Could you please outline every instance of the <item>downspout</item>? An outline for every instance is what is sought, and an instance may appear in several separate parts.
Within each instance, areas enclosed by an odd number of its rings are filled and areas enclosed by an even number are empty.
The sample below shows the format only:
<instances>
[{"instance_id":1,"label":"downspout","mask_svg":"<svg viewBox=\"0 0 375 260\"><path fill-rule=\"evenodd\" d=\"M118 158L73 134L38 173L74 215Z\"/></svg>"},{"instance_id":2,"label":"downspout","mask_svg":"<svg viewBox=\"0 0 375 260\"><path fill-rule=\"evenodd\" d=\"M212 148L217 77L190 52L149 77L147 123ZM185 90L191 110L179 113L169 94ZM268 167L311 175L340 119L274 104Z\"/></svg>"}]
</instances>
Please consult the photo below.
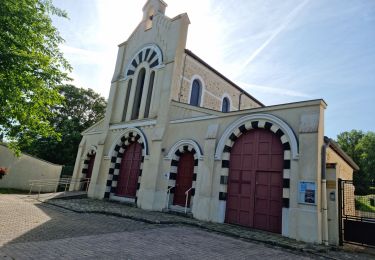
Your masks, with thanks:
<instances>
[{"instance_id":1,"label":"downspout","mask_svg":"<svg viewBox=\"0 0 375 260\"><path fill-rule=\"evenodd\" d=\"M241 102L242 98L241 100L243 94L245 93L243 92L241 92L239 96L239 101L238 110L241 110Z\"/></svg>"},{"instance_id":2,"label":"downspout","mask_svg":"<svg viewBox=\"0 0 375 260\"><path fill-rule=\"evenodd\" d=\"M322 152L321 154L322 158L321 173L322 195L321 199L322 207L322 241L327 247L328 243L328 227L327 196L327 191L326 170L326 163L327 147L328 147L330 143L329 139L325 139L322 148Z\"/></svg>"}]
</instances>

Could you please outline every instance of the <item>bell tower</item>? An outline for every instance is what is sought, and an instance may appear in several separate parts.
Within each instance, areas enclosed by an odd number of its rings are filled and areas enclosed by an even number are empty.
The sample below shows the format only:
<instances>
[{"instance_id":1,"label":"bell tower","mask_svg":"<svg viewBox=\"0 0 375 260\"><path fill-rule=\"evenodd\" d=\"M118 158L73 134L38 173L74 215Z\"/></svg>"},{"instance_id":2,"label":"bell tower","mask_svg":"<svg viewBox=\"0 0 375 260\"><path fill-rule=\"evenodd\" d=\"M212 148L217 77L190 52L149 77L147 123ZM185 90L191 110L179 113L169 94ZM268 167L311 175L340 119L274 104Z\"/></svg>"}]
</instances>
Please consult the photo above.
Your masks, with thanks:
<instances>
[{"instance_id":1,"label":"bell tower","mask_svg":"<svg viewBox=\"0 0 375 260\"><path fill-rule=\"evenodd\" d=\"M142 10L143 10L143 21L145 21L145 28L146 30L152 28L152 22L155 15L160 14L165 15L165 10L167 6L167 5L164 1L160 0L148 0L146 4L144 6Z\"/></svg>"}]
</instances>

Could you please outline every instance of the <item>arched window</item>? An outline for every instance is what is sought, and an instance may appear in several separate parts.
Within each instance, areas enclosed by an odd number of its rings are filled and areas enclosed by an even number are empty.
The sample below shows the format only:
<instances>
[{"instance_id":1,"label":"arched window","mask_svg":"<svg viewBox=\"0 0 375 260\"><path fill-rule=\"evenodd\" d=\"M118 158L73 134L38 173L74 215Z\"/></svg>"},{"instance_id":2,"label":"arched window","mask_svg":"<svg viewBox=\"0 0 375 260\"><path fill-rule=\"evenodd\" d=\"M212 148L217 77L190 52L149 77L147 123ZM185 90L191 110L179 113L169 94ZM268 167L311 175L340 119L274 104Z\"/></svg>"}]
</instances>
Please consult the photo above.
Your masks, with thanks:
<instances>
[{"instance_id":1,"label":"arched window","mask_svg":"<svg viewBox=\"0 0 375 260\"><path fill-rule=\"evenodd\" d=\"M193 82L192 87L190 99L190 105L197 106L199 106L201 101L202 88L201 83L199 80L195 79Z\"/></svg>"},{"instance_id":2,"label":"arched window","mask_svg":"<svg viewBox=\"0 0 375 260\"><path fill-rule=\"evenodd\" d=\"M126 93L124 108L123 112L122 121L125 121L126 119L127 107L128 107L130 92L131 94L132 79L130 79L128 83L128 85Z\"/></svg>"},{"instance_id":3,"label":"arched window","mask_svg":"<svg viewBox=\"0 0 375 260\"><path fill-rule=\"evenodd\" d=\"M131 119L137 119L139 116L139 114L141 102L143 91L145 79L146 70L143 68L139 71L138 75L136 89L134 100L133 108L132 113Z\"/></svg>"},{"instance_id":4,"label":"arched window","mask_svg":"<svg viewBox=\"0 0 375 260\"><path fill-rule=\"evenodd\" d=\"M229 98L225 97L224 98L222 102L222 112L230 112L230 102Z\"/></svg>"},{"instance_id":5,"label":"arched window","mask_svg":"<svg viewBox=\"0 0 375 260\"><path fill-rule=\"evenodd\" d=\"M147 94L146 105L144 114L144 118L147 118L149 115L150 108L152 95L154 82L155 74L155 72L153 71L150 76L148 92Z\"/></svg>"}]
</instances>

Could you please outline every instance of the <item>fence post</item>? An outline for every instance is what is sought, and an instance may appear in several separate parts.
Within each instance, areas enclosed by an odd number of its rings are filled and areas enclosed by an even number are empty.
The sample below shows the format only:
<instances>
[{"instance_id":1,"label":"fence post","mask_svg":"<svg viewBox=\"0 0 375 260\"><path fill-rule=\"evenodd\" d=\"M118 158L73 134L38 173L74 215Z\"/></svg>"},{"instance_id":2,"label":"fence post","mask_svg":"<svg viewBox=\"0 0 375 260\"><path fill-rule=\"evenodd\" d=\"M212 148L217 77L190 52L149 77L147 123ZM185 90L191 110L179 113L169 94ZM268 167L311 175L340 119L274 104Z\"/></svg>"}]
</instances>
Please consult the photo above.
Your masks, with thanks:
<instances>
[{"instance_id":1,"label":"fence post","mask_svg":"<svg viewBox=\"0 0 375 260\"><path fill-rule=\"evenodd\" d=\"M38 197L37 198L39 199L42 186L40 184L39 186Z\"/></svg>"},{"instance_id":2,"label":"fence post","mask_svg":"<svg viewBox=\"0 0 375 260\"><path fill-rule=\"evenodd\" d=\"M31 183L30 188L29 194L30 196L32 191L33 185L33 183Z\"/></svg>"},{"instance_id":3,"label":"fence post","mask_svg":"<svg viewBox=\"0 0 375 260\"><path fill-rule=\"evenodd\" d=\"M342 220L343 222L342 215L342 207L343 203L342 196L342 179L340 178L338 178L338 201L338 218L339 236L339 245L342 246L343 246L343 233Z\"/></svg>"}]
</instances>

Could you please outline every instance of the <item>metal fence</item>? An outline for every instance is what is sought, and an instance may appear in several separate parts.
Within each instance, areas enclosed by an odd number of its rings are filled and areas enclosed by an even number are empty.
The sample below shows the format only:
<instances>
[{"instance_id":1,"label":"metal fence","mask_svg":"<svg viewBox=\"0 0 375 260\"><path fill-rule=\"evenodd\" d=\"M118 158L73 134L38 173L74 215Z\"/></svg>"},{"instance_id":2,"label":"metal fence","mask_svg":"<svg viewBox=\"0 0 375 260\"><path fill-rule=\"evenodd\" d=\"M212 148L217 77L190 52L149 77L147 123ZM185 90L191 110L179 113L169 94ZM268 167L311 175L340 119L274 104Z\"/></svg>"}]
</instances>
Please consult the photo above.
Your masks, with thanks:
<instances>
[{"instance_id":1,"label":"metal fence","mask_svg":"<svg viewBox=\"0 0 375 260\"><path fill-rule=\"evenodd\" d=\"M339 179L339 215L340 219L339 223L340 227L340 243L342 246L343 242L359 244L369 246L375 246L375 194L356 195L355 190L356 188L351 180L343 180Z\"/></svg>"},{"instance_id":2,"label":"metal fence","mask_svg":"<svg viewBox=\"0 0 375 260\"><path fill-rule=\"evenodd\" d=\"M63 191L65 192L69 190L70 185L74 185L79 184L80 188L80 190L84 190L81 188L84 187L86 192L89 186L90 180L90 178L80 178L76 179L68 178L61 178L59 179L49 179L31 180L29 181L30 185L29 195L33 192L39 193L38 194L38 198L42 191L43 193L43 188L48 187L55 187L55 191L53 192ZM62 186L62 190L60 190L61 188Z\"/></svg>"}]
</instances>

